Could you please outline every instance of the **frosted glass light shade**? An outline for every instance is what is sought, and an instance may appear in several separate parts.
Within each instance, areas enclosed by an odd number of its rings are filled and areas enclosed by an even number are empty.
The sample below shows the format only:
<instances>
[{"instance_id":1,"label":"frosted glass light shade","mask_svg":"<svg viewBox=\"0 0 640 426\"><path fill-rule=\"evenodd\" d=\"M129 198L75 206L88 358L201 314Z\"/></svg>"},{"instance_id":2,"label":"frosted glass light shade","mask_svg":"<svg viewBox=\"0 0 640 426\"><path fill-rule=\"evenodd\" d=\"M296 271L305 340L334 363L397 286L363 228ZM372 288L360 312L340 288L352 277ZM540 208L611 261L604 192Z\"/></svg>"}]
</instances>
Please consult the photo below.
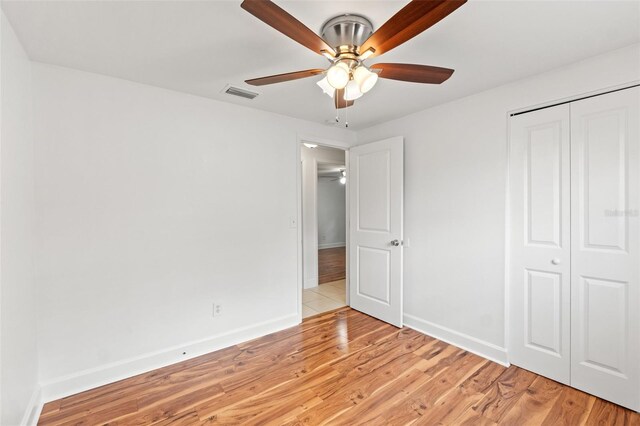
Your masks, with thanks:
<instances>
[{"instance_id":1,"label":"frosted glass light shade","mask_svg":"<svg viewBox=\"0 0 640 426\"><path fill-rule=\"evenodd\" d=\"M354 80L350 80L352 81L349 81L345 88L344 97L345 101L350 101L355 100L361 97L363 94L360 90L358 83Z\"/></svg>"},{"instance_id":2,"label":"frosted glass light shade","mask_svg":"<svg viewBox=\"0 0 640 426\"><path fill-rule=\"evenodd\" d=\"M333 98L334 97L335 89L330 85L326 76L324 78L316 83L323 91L324 93Z\"/></svg>"},{"instance_id":3,"label":"frosted glass light shade","mask_svg":"<svg viewBox=\"0 0 640 426\"><path fill-rule=\"evenodd\" d=\"M353 76L354 80L358 83L360 91L363 93L366 93L374 87L378 79L378 75L375 73L368 70L365 66L361 65L353 71Z\"/></svg>"},{"instance_id":4,"label":"frosted glass light shade","mask_svg":"<svg viewBox=\"0 0 640 426\"><path fill-rule=\"evenodd\" d=\"M327 75L327 81L333 88L338 89L343 89L348 84L349 80L349 68L344 62L340 62L328 68Z\"/></svg>"}]
</instances>

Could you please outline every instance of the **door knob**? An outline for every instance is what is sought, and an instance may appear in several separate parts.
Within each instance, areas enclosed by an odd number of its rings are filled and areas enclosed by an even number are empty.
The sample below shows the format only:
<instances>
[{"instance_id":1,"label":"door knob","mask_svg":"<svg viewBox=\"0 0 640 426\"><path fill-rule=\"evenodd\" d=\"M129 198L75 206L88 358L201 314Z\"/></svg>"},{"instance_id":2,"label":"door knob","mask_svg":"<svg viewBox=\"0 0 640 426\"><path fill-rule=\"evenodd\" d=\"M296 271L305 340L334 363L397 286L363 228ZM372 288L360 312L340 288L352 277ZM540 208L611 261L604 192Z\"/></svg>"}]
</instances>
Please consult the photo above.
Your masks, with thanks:
<instances>
[{"instance_id":1,"label":"door knob","mask_svg":"<svg viewBox=\"0 0 640 426\"><path fill-rule=\"evenodd\" d=\"M400 241L396 239L395 239L391 241L391 245L396 247L400 245Z\"/></svg>"},{"instance_id":2,"label":"door knob","mask_svg":"<svg viewBox=\"0 0 640 426\"><path fill-rule=\"evenodd\" d=\"M558 258L553 258L551 261L552 264L555 265L559 265L561 262L562 261Z\"/></svg>"}]
</instances>

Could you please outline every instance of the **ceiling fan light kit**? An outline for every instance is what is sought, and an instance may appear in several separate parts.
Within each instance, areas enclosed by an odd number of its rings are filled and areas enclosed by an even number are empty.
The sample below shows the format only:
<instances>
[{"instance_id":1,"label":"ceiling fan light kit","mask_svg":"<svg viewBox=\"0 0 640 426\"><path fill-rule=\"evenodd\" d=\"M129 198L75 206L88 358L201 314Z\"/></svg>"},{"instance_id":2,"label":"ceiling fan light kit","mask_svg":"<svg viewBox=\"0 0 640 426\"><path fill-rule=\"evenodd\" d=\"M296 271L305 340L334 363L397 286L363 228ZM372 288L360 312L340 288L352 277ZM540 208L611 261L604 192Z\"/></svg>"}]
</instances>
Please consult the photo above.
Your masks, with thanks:
<instances>
[{"instance_id":1,"label":"ceiling fan light kit","mask_svg":"<svg viewBox=\"0 0 640 426\"><path fill-rule=\"evenodd\" d=\"M350 76L351 72L349 66L344 61L335 63L327 70L326 75L328 83L335 89L342 89L346 87L350 80Z\"/></svg>"},{"instance_id":2,"label":"ceiling fan light kit","mask_svg":"<svg viewBox=\"0 0 640 426\"><path fill-rule=\"evenodd\" d=\"M378 29L374 31L372 23L362 15L354 14L345 14L334 17L324 23L319 36L291 15L269 0L243 0L241 7L259 19L290 38L329 60L331 64L327 70L313 69L247 80L246 84L261 85L278 83L323 74L323 78L317 83L324 93L332 97L337 109L353 106L355 100L371 90L380 78L427 84L441 84L453 74L454 69L412 64L375 64L368 68L364 63L365 60L382 54L406 42L443 19L466 2L466 0L412 0Z\"/></svg>"},{"instance_id":3,"label":"ceiling fan light kit","mask_svg":"<svg viewBox=\"0 0 640 426\"><path fill-rule=\"evenodd\" d=\"M366 93L373 88L376 83L378 79L378 74L370 71L366 66L361 65L355 69L353 73L353 79L357 82L362 93Z\"/></svg>"},{"instance_id":4,"label":"ceiling fan light kit","mask_svg":"<svg viewBox=\"0 0 640 426\"><path fill-rule=\"evenodd\" d=\"M323 91L324 93L333 98L334 95L336 90L335 89L328 81L328 79L325 75L325 77L316 83Z\"/></svg>"},{"instance_id":5,"label":"ceiling fan light kit","mask_svg":"<svg viewBox=\"0 0 640 426\"><path fill-rule=\"evenodd\" d=\"M350 80L345 89L344 95L344 99L348 101L352 101L360 98L363 94L358 84L355 80Z\"/></svg>"}]
</instances>

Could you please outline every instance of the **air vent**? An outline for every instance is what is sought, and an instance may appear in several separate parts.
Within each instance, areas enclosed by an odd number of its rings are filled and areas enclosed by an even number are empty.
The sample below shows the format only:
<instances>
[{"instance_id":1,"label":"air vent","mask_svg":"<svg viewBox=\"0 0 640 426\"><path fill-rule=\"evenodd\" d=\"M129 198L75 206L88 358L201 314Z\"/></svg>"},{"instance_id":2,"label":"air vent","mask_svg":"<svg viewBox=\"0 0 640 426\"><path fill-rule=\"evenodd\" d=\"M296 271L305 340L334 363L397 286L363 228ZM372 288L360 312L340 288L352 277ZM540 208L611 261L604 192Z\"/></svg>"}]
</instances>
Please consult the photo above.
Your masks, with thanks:
<instances>
[{"instance_id":1,"label":"air vent","mask_svg":"<svg viewBox=\"0 0 640 426\"><path fill-rule=\"evenodd\" d=\"M259 94L258 93L243 89L233 86L229 85L224 89L224 93L235 96L241 97L247 99L252 99L256 98Z\"/></svg>"}]
</instances>

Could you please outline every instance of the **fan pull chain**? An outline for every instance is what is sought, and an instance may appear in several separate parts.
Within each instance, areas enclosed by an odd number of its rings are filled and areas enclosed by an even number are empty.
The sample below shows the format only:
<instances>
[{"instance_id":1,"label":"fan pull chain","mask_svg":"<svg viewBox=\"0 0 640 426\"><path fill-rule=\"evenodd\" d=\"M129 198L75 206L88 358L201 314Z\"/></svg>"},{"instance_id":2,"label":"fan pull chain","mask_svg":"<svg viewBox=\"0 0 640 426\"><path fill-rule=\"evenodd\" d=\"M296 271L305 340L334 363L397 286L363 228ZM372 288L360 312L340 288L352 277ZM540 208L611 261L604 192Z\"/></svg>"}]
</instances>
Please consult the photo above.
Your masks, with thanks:
<instances>
[{"instance_id":1,"label":"fan pull chain","mask_svg":"<svg viewBox=\"0 0 640 426\"><path fill-rule=\"evenodd\" d=\"M347 128L349 127L348 118L348 107L346 99L345 102L345 128Z\"/></svg>"}]
</instances>

